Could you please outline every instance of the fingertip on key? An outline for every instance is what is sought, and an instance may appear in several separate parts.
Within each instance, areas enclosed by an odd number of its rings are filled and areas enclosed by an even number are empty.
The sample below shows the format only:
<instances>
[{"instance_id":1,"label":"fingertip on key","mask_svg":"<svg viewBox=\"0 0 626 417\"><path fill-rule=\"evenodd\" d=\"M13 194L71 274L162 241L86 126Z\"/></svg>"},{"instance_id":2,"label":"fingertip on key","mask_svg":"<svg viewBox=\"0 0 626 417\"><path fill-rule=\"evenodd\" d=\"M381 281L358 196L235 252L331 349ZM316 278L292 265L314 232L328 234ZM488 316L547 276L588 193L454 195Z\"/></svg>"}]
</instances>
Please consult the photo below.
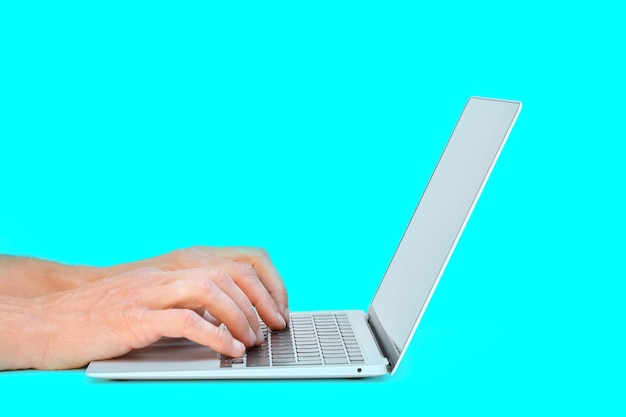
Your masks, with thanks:
<instances>
[{"instance_id":1,"label":"fingertip on key","mask_svg":"<svg viewBox=\"0 0 626 417\"><path fill-rule=\"evenodd\" d=\"M233 341L232 345L235 352L234 358L235 357L239 357L243 355L245 353L246 349L243 343L235 339L233 339Z\"/></svg>"},{"instance_id":2,"label":"fingertip on key","mask_svg":"<svg viewBox=\"0 0 626 417\"><path fill-rule=\"evenodd\" d=\"M264 334L261 328L260 327L257 331L256 336L257 341L257 345L259 345L263 343L265 338L264 335Z\"/></svg>"},{"instance_id":3,"label":"fingertip on key","mask_svg":"<svg viewBox=\"0 0 626 417\"><path fill-rule=\"evenodd\" d=\"M282 315L281 314L277 312L276 314L277 320L282 328L286 327L286 322Z\"/></svg>"},{"instance_id":4,"label":"fingertip on key","mask_svg":"<svg viewBox=\"0 0 626 417\"><path fill-rule=\"evenodd\" d=\"M251 328L249 330L249 337L252 344L256 344L258 341L258 336L255 331Z\"/></svg>"}]
</instances>

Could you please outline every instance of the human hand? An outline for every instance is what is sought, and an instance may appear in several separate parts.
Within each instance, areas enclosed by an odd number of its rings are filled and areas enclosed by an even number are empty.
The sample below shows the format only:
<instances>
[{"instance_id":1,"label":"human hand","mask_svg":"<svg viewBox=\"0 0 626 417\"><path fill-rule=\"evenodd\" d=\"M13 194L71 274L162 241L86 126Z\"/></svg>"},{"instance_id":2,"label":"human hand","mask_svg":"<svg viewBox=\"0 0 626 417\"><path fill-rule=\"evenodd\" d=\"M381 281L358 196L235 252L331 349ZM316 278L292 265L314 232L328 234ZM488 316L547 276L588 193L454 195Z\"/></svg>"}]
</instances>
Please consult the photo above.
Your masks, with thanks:
<instances>
[{"instance_id":1,"label":"human hand","mask_svg":"<svg viewBox=\"0 0 626 417\"><path fill-rule=\"evenodd\" d=\"M247 247L212 247L198 246L186 249L182 249L149 259L118 265L105 269L105 273L110 275L131 271L138 268L150 267L165 271L173 271L198 268L217 268L226 272L243 291L254 306L265 323L273 329L283 329L289 320L289 313L287 292L280 276L269 257L268 253L264 249Z\"/></svg>"},{"instance_id":2,"label":"human hand","mask_svg":"<svg viewBox=\"0 0 626 417\"><path fill-rule=\"evenodd\" d=\"M256 294L258 285L251 278L238 285L225 271L214 268L202 268L165 271L153 268L142 268L97 281L88 285L69 291L62 292L31 300L31 311L39 312L35 316L36 323L26 323L25 326L41 326L40 339L34 341L42 347L33 363L26 366L44 369L63 369L80 367L92 360L112 358L153 343L163 337L184 337L230 356L242 356L246 346L252 346L262 341L262 333L258 334L258 320L253 307L240 285L251 293ZM196 312L202 308L228 327L228 331L204 319Z\"/></svg>"},{"instance_id":3,"label":"human hand","mask_svg":"<svg viewBox=\"0 0 626 417\"><path fill-rule=\"evenodd\" d=\"M31 286L7 287L6 297L0 297L0 369L19 369L30 368L55 369L79 367L90 361L118 356L156 341L162 336L185 337L230 356L243 355L244 347L262 342L262 335L258 326L257 312L272 329L283 329L289 318L287 295L283 282L265 251L261 249L237 247L228 248L194 247L173 252L146 260L102 268L69 266L35 259L5 257L1 267L6 276L28 276ZM38 281L51 284L37 286ZM224 323L228 330L221 328L219 323ZM14 297L19 293L30 297ZM4 280L10 283L17 280Z\"/></svg>"}]
</instances>

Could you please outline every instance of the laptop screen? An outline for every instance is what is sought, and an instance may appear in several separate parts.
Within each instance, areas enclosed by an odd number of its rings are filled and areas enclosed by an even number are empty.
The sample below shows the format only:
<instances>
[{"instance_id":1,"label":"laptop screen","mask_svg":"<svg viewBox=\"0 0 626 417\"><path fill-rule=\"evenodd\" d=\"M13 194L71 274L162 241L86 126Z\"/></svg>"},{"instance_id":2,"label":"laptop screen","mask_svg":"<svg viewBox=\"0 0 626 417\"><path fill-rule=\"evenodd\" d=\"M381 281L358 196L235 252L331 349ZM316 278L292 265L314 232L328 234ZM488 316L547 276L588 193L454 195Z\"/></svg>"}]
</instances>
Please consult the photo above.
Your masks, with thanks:
<instances>
[{"instance_id":1,"label":"laptop screen","mask_svg":"<svg viewBox=\"0 0 626 417\"><path fill-rule=\"evenodd\" d=\"M371 325L392 365L393 373L422 316L443 271L521 108L521 103L471 97L467 103L416 209L370 306Z\"/></svg>"}]
</instances>

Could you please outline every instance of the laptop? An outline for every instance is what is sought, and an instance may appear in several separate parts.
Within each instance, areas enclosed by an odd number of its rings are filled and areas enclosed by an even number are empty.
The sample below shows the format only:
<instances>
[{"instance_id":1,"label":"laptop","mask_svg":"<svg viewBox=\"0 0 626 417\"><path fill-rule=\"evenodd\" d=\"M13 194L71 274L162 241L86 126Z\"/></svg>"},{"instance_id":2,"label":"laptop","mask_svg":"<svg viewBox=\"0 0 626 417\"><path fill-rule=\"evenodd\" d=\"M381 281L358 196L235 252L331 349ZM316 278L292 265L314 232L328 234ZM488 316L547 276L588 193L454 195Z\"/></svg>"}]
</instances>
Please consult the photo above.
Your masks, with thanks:
<instances>
[{"instance_id":1,"label":"laptop","mask_svg":"<svg viewBox=\"0 0 626 417\"><path fill-rule=\"evenodd\" d=\"M358 378L392 374L396 371L431 298L439 280L521 109L521 102L472 97L467 102L367 311L343 311L293 312L287 330L274 331L261 324L266 338L262 345L252 348L241 358L226 357L208 348L185 339L163 339L156 343L114 359L90 362L86 372L89 377L112 379L261 379L284 378Z\"/></svg>"}]
</instances>

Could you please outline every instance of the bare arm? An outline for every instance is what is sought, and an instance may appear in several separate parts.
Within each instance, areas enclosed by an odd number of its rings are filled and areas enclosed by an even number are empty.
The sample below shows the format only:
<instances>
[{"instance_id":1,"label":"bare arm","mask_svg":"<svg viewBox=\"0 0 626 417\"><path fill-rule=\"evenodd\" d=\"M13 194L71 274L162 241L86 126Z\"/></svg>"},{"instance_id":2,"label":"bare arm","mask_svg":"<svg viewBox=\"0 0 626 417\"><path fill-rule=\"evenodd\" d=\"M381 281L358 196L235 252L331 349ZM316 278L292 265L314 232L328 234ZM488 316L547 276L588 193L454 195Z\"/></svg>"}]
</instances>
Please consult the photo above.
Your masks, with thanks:
<instances>
[{"instance_id":1,"label":"bare arm","mask_svg":"<svg viewBox=\"0 0 626 417\"><path fill-rule=\"evenodd\" d=\"M271 328L282 329L288 319L287 294L280 278L265 251L251 248L214 248L199 247L179 251L143 261L106 268L71 267L39 260L3 257L0 269L1 281L17 279L14 274L22 274L23 283L3 286L11 296L0 296L0 369L65 369L83 366L92 360L115 357L157 341L161 337L185 337L231 356L241 355L245 348L260 343L263 338L258 326L257 313ZM50 280L43 291L34 283ZM228 330L219 327L223 322Z\"/></svg>"},{"instance_id":2,"label":"bare arm","mask_svg":"<svg viewBox=\"0 0 626 417\"><path fill-rule=\"evenodd\" d=\"M39 307L28 299L0 296L0 370L9 369L20 369L36 367L35 359L41 356L39 348L42 341L42 337L45 333L41 322L35 318L41 315Z\"/></svg>"},{"instance_id":3,"label":"bare arm","mask_svg":"<svg viewBox=\"0 0 626 417\"><path fill-rule=\"evenodd\" d=\"M284 283L266 251L262 248L240 247L212 247L198 246L185 249L178 250L156 257L140 261L114 266L110 268L109 274L125 272L142 267L152 267L167 271L171 271L198 268L217 268L223 270L231 276L238 286L245 290L247 296L258 311L260 316L270 327L279 329L284 328L289 319L288 296Z\"/></svg>"},{"instance_id":4,"label":"bare arm","mask_svg":"<svg viewBox=\"0 0 626 417\"><path fill-rule=\"evenodd\" d=\"M24 298L31 298L76 288L88 282L94 281L107 275L105 270L98 268L83 266L71 266L49 261L34 258L0 255L0 295Z\"/></svg>"}]
</instances>

